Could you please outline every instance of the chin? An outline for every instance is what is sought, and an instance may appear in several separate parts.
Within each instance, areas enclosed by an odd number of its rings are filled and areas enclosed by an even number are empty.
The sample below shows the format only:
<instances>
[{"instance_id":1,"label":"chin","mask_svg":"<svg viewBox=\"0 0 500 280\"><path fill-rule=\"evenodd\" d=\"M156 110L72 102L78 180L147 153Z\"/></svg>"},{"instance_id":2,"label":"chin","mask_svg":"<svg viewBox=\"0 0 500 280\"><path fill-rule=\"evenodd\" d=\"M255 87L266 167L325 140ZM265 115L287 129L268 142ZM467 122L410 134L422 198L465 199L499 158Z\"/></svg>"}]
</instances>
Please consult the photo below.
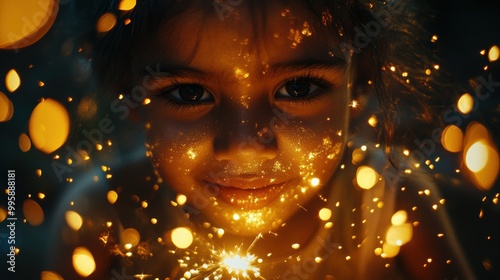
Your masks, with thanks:
<instances>
[{"instance_id":1,"label":"chin","mask_svg":"<svg viewBox=\"0 0 500 280\"><path fill-rule=\"evenodd\" d=\"M295 211L289 210L290 205L282 205L278 202L258 209L246 210L237 209L228 205L220 204L211 209L207 208L208 211L203 211L206 219L214 226L218 228L222 228L226 234L247 237L254 237L260 234L265 234L276 231L282 227L283 223L293 215Z\"/></svg>"}]
</instances>

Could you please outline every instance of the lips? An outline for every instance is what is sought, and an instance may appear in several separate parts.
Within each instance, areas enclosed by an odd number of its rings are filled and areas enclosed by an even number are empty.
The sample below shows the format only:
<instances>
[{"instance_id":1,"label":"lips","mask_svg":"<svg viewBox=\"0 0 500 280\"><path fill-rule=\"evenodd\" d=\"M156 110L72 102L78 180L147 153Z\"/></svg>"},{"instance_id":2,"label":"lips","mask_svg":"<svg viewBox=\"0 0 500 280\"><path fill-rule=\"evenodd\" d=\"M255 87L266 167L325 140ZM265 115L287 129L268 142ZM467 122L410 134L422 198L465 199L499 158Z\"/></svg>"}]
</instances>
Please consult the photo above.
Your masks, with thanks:
<instances>
[{"instance_id":1,"label":"lips","mask_svg":"<svg viewBox=\"0 0 500 280\"><path fill-rule=\"evenodd\" d=\"M250 210L259 209L268 205L276 199L281 194L283 189L288 182L289 181L285 181L277 183L272 183L268 180L258 178L252 179L233 178L212 184L219 189L218 197L223 201L236 208L243 210Z\"/></svg>"}]
</instances>

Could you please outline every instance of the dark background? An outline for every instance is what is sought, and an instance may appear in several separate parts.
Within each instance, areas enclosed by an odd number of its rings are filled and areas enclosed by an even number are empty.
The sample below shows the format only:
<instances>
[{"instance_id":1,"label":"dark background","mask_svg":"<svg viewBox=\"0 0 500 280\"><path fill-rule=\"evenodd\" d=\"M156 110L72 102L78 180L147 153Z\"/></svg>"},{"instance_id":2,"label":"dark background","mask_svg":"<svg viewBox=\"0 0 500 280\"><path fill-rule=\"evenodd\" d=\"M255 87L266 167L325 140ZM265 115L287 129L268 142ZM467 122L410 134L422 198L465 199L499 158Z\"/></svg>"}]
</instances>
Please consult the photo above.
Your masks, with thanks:
<instances>
[{"instance_id":1,"label":"dark background","mask_svg":"<svg viewBox=\"0 0 500 280\"><path fill-rule=\"evenodd\" d=\"M21 152L18 146L18 138L21 133L28 133L28 121L32 110L42 97L50 97L60 101L65 105L70 113L74 113L80 98L94 91L89 84L86 57L89 47L83 44L80 38L84 31L80 28L89 23L91 14L86 11L84 1L65 1L60 7L57 19L50 31L38 42L17 52L0 50L0 81L11 68L15 68L21 77L22 85L15 93L8 93L4 84L0 82L0 90L9 96L14 105L15 111L13 118L8 122L0 123L0 143L1 151L0 170L16 169L17 181L16 196L20 207L21 200L31 194L44 210L45 222L41 225L35 227L18 221L16 231L16 242L22 251L17 257L15 278L10 274L6 274L6 266L4 260L8 247L6 243L6 222L0 223L0 279L40 279L40 272L45 269L45 254L49 249L53 223L51 219L55 214L60 199L72 186L65 183L60 184L50 167L51 157L33 148L27 153ZM479 54L482 49L488 51L492 45L500 45L500 11L496 6L498 1L474 0L428 0L430 6L436 8L435 21L430 29L439 36L437 51L442 60L441 69L449 73L452 80L459 84L467 85L469 80L486 73L491 73L494 81L500 81L500 61L489 63L487 57ZM490 192L472 191L458 194L448 191L450 215L466 245L466 252L481 279L500 279L500 234L499 206L482 203L482 197L492 198L500 189L497 183ZM477 120L483 123L491 132L498 146L500 135L500 113L499 101L500 89L486 102L482 102L477 110L470 117L467 121ZM0 205L6 205L6 197L3 191L0 195ZM481 208L486 215L480 220L476 219ZM44 174L39 178L34 172L41 168ZM43 200L36 198L38 192L46 195ZM37 81L44 81L45 87L39 87ZM74 102L67 102L67 96L73 96ZM487 72L482 69L486 65L490 66ZM492 240L486 241L487 235L491 235ZM72 127L72 133L76 133L77 127Z\"/></svg>"}]
</instances>

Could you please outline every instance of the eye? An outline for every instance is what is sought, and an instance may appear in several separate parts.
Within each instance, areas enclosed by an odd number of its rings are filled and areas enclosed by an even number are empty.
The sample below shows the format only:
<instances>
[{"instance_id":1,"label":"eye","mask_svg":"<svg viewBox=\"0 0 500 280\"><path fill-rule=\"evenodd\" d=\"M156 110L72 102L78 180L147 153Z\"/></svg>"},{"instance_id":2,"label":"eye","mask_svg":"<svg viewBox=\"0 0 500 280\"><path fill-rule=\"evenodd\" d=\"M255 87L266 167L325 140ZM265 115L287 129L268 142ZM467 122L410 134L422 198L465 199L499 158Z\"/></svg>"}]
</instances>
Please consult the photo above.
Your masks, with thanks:
<instances>
[{"instance_id":1,"label":"eye","mask_svg":"<svg viewBox=\"0 0 500 280\"><path fill-rule=\"evenodd\" d=\"M310 78L294 78L294 79L285 83L282 87L278 89L277 95L280 97L291 98L307 97L316 91L320 87L312 82Z\"/></svg>"},{"instance_id":2,"label":"eye","mask_svg":"<svg viewBox=\"0 0 500 280\"><path fill-rule=\"evenodd\" d=\"M208 101L213 100L212 96L206 89L199 85L195 84L182 84L176 86L165 94L170 94L170 98L180 103L195 103Z\"/></svg>"}]
</instances>

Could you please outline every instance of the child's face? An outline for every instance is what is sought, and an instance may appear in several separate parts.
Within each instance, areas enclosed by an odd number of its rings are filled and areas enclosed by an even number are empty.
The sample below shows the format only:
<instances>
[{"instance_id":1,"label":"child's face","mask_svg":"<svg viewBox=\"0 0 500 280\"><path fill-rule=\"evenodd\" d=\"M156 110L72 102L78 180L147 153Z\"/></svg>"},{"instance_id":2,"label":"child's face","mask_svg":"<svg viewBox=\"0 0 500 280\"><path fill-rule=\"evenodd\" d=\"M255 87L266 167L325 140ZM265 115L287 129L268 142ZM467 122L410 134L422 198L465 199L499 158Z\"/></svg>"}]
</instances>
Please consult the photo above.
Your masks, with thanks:
<instances>
[{"instance_id":1,"label":"child's face","mask_svg":"<svg viewBox=\"0 0 500 280\"><path fill-rule=\"evenodd\" d=\"M282 224L328 184L338 166L345 143L349 113L350 90L347 85L347 65L333 53L332 38L308 8L297 1L263 1L252 10L247 1L232 7L234 11L218 14L211 1L190 1L189 8L164 21L141 55L139 72L147 65L159 64L164 74L154 78L154 88L150 94L152 102L145 107L148 124L148 144L159 172L164 181L177 192L186 196L189 204L213 225L239 235L253 235L274 229Z\"/></svg>"}]
</instances>

